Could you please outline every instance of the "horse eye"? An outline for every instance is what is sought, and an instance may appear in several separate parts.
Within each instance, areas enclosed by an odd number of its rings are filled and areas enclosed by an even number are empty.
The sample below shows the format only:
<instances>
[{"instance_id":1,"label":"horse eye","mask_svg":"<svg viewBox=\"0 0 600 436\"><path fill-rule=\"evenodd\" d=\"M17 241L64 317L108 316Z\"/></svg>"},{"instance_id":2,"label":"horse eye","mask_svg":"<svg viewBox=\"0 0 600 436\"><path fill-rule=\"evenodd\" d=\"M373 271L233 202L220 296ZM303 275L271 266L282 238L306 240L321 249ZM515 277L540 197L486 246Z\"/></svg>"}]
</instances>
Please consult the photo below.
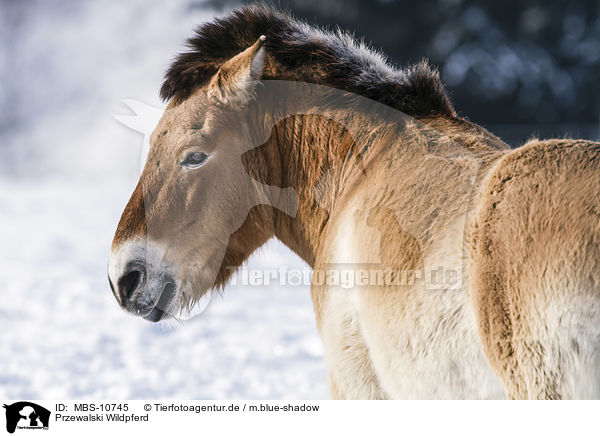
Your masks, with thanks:
<instances>
[{"instance_id":1,"label":"horse eye","mask_svg":"<svg viewBox=\"0 0 600 436\"><path fill-rule=\"evenodd\" d=\"M199 167L205 163L208 158L208 155L202 152L192 152L187 155L181 163L182 166L194 167L195 168Z\"/></svg>"}]
</instances>

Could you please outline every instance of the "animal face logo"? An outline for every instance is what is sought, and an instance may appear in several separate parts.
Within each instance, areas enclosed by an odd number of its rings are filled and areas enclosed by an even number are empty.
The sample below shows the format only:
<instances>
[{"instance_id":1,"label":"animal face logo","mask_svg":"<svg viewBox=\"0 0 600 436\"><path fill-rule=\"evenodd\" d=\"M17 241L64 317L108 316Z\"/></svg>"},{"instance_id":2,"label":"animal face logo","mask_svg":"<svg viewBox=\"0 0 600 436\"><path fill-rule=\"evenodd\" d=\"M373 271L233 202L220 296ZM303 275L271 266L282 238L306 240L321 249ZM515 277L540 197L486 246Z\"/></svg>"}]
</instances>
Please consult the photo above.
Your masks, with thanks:
<instances>
[{"instance_id":1,"label":"animal face logo","mask_svg":"<svg viewBox=\"0 0 600 436\"><path fill-rule=\"evenodd\" d=\"M43 407L34 403L22 401L23 402L17 402L10 405L4 405L6 417L6 428L9 433L14 433L17 428L22 429L48 429L50 414L51 412Z\"/></svg>"}]
</instances>

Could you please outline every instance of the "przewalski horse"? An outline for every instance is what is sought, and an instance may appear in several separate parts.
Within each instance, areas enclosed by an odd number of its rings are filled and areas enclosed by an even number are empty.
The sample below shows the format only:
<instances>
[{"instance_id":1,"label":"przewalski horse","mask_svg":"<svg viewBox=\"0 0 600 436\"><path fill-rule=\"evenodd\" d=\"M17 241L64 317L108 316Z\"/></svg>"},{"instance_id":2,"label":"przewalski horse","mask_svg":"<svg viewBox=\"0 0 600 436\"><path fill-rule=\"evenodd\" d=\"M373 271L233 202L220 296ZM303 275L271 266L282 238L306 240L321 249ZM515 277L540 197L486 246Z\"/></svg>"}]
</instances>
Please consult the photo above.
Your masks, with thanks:
<instances>
[{"instance_id":1,"label":"przewalski horse","mask_svg":"<svg viewBox=\"0 0 600 436\"><path fill-rule=\"evenodd\" d=\"M573 140L531 141L514 151L485 129L457 116L436 73L423 63L406 69L394 69L379 55L343 34L322 32L267 7L247 7L200 27L189 41L191 51L179 55L170 68L160 94L170 102L151 138L151 148L140 181L122 215L112 246L108 275L116 298L125 309L155 322L194 304L207 290L224 285L233 269L243 263L256 248L275 236L314 268L312 293L318 328L324 342L331 394L336 398L599 398L600 386L600 144ZM350 288L327 278L349 270L357 274Z\"/></svg>"}]
</instances>

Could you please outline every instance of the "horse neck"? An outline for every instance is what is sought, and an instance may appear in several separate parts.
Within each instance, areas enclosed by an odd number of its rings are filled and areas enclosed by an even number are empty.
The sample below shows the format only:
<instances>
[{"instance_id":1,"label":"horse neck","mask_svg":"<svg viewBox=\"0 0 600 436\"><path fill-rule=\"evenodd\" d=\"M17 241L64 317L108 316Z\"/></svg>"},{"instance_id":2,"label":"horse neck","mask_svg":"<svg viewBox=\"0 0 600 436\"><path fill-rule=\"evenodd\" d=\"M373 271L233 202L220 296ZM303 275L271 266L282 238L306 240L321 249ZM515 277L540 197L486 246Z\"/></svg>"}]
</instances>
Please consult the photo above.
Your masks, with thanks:
<instances>
[{"instance_id":1,"label":"horse neck","mask_svg":"<svg viewBox=\"0 0 600 436\"><path fill-rule=\"evenodd\" d=\"M340 185L340 174L343 167L347 166L346 158L354 144L353 138L343 125L326 116L314 114L299 114L289 116L275 124L267 141L246 155L245 164L250 174L261 183L280 188L292 188L297 204L297 214L291 216L274 207L270 218L274 235L312 266L318 249L318 244L328 221L335 192Z\"/></svg>"},{"instance_id":2,"label":"horse neck","mask_svg":"<svg viewBox=\"0 0 600 436\"><path fill-rule=\"evenodd\" d=\"M252 152L260 157L249 159L249 167L254 177L263 183L281 188L293 188L297 196L297 214L293 217L274 207L271 217L274 235L309 264L313 266L336 199L350 181L366 174L363 162L363 151L378 147L393 137L408 151L412 145L405 128L398 130L392 125L376 121L351 110L339 110L335 113L292 115L275 124L266 143ZM480 156L484 162L490 161L497 151L508 148L503 142L479 126L454 118L445 120L435 118L417 121L420 125L460 142L461 146Z\"/></svg>"}]
</instances>

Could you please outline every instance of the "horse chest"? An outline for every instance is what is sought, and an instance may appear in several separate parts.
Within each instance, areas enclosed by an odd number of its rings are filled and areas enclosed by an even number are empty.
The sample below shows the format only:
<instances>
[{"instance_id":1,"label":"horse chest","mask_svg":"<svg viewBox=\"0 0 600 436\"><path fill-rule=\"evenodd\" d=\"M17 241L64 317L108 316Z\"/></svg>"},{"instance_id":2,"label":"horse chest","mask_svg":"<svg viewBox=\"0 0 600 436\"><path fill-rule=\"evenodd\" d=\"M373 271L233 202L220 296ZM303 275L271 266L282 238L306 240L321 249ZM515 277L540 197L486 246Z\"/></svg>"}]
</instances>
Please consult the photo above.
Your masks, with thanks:
<instances>
[{"instance_id":1,"label":"horse chest","mask_svg":"<svg viewBox=\"0 0 600 436\"><path fill-rule=\"evenodd\" d=\"M320 326L330 370L339 375L347 396L364 397L373 390L360 385L360 381L376 379L384 397L413 399L418 398L504 398L504 390L485 360L474 321L464 289L430 290L417 287L381 287L370 284L349 287L331 286L324 289L325 303L320 309ZM351 265L364 265L368 260L368 250L359 250L360 238L349 238L348 235L361 234L343 227L332 241L329 262L337 268L347 268Z\"/></svg>"},{"instance_id":2,"label":"horse chest","mask_svg":"<svg viewBox=\"0 0 600 436\"><path fill-rule=\"evenodd\" d=\"M394 398L439 398L456 399L479 398L502 398L505 393L486 362L474 326L465 310L463 296L458 291L448 291L448 295L438 295L421 298L408 297L403 311L396 312L392 310L385 312L381 306L377 307L377 317L363 293L358 310L358 314L362 335L369 349L374 368L385 390Z\"/></svg>"},{"instance_id":3,"label":"horse chest","mask_svg":"<svg viewBox=\"0 0 600 436\"><path fill-rule=\"evenodd\" d=\"M373 372L386 396L399 399L434 398L458 399L477 398L504 398L504 390L486 362L475 332L463 311L460 295L437 296L438 313L427 313L428 304L422 301L409 301L403 314L373 306L367 293L372 293L373 289L359 288L345 290L329 288L326 310L323 316L326 327L322 329L329 365L337 366L336 371L358 380L368 380ZM352 391L361 391L356 387L347 379ZM364 365L365 360L371 361L371 368Z\"/></svg>"}]
</instances>

